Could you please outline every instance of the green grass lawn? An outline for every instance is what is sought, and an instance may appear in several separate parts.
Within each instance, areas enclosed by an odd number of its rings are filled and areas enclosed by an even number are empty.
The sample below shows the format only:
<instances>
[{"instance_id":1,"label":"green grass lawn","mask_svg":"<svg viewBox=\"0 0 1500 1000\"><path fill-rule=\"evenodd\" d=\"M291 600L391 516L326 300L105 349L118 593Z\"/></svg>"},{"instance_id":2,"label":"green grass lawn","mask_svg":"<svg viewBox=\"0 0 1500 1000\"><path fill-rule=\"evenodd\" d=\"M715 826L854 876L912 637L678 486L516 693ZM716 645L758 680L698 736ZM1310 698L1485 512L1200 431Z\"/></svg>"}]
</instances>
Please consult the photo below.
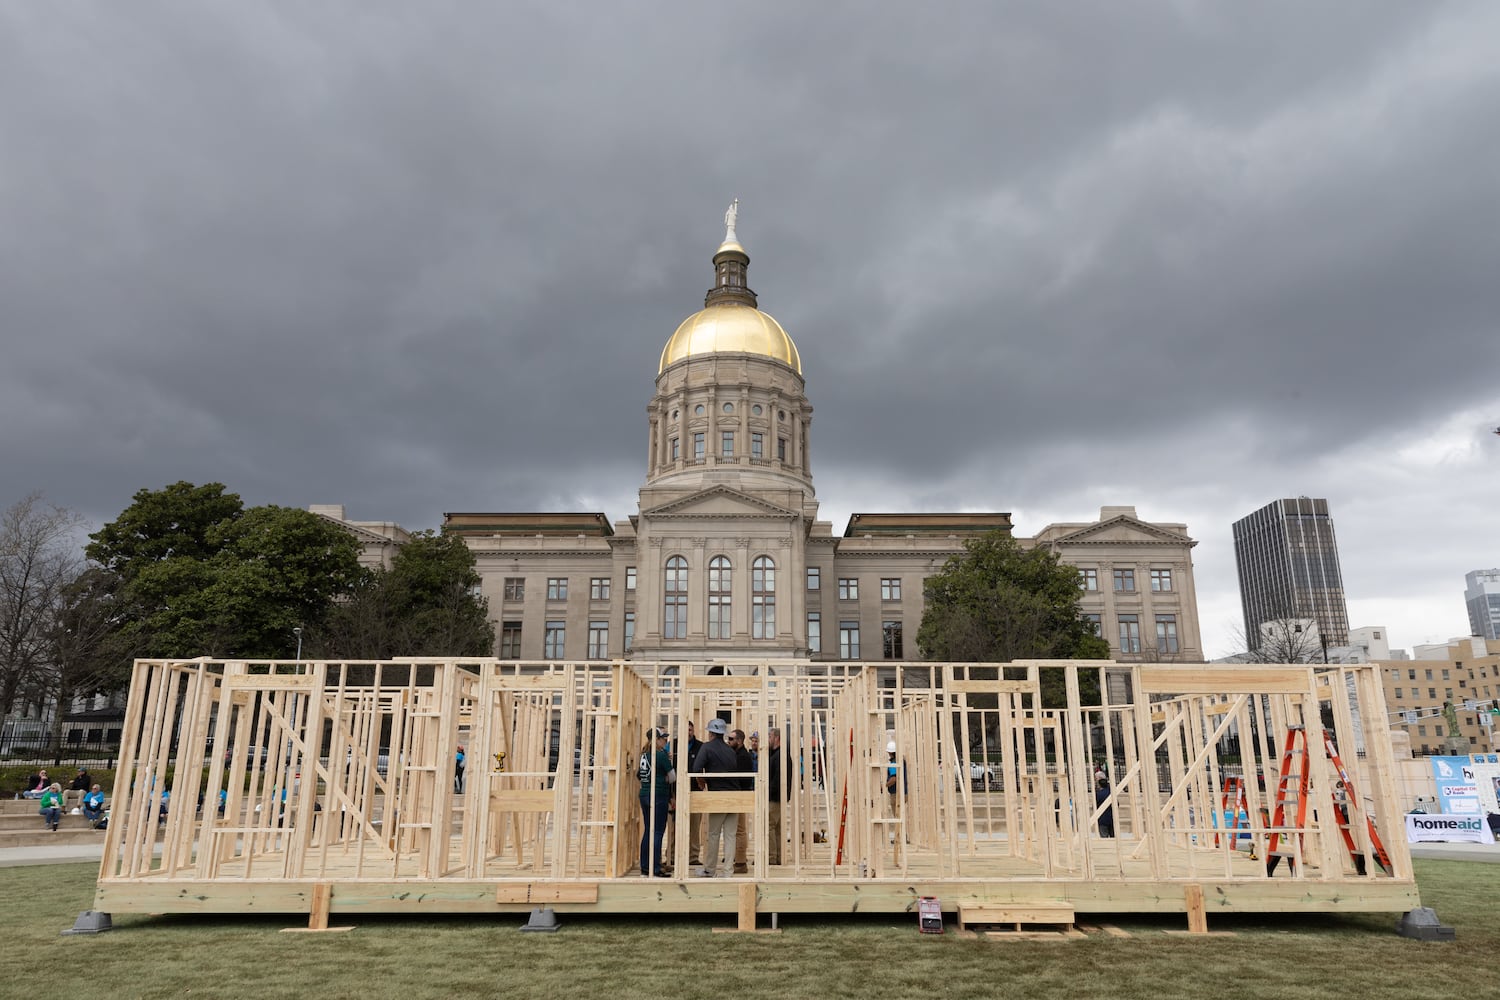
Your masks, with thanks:
<instances>
[{"instance_id":1,"label":"green grass lawn","mask_svg":"<svg viewBox=\"0 0 1500 1000\"><path fill-rule=\"evenodd\" d=\"M0 996L80 998L201 996L274 998L581 997L756 1000L762 997L917 997L1302 998L1500 997L1500 864L1417 861L1422 900L1458 931L1455 944L1420 943L1395 936L1393 915L1210 917L1210 929L1234 934L1195 939L1164 932L1186 928L1184 917L1115 919L1130 938L1095 935L1077 941L994 941L919 934L913 917L786 917L781 934L714 934L713 926L732 926L733 918L563 917L557 934L522 934L523 917L362 918L354 932L330 934L281 934L281 927L305 926L305 916L118 916L113 933L94 936L59 936L91 902L96 864L0 868L0 941L9 957L9 978L0 978Z\"/></svg>"}]
</instances>

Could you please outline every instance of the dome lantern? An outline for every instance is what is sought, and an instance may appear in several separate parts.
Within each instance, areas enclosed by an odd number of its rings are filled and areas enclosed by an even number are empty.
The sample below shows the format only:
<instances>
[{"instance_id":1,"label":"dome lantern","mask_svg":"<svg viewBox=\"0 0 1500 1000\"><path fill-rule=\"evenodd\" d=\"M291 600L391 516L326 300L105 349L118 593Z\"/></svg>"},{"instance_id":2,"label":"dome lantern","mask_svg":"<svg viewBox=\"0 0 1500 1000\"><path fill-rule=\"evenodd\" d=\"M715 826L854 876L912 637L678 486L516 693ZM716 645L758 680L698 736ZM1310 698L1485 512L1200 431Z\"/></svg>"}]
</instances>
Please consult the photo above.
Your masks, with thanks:
<instances>
[{"instance_id":1,"label":"dome lantern","mask_svg":"<svg viewBox=\"0 0 1500 1000\"><path fill-rule=\"evenodd\" d=\"M738 209L737 198L725 214L726 236L712 258L715 271L715 284L705 295L705 308L684 320L666 344L661 356L659 371L689 357L717 353L745 353L766 356L785 364L801 375L800 355L794 343L775 319L758 309L757 297L747 284L749 257L739 242L735 231Z\"/></svg>"}]
</instances>

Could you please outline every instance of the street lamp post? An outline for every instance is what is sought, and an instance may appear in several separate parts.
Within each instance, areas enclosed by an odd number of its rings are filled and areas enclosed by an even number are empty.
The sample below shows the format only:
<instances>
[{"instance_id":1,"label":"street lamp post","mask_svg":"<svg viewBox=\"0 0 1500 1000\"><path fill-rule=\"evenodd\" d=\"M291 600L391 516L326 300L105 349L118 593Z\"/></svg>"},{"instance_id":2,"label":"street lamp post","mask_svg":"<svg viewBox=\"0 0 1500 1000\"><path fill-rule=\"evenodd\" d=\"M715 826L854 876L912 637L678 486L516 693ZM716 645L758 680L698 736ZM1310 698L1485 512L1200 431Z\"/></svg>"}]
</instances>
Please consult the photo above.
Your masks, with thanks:
<instances>
[{"instance_id":1,"label":"street lamp post","mask_svg":"<svg viewBox=\"0 0 1500 1000\"><path fill-rule=\"evenodd\" d=\"M296 662L300 666L302 643L302 637L303 629L300 625L292 629L296 639L297 644L296 651ZM1326 660L1326 651L1325 653L1325 662Z\"/></svg>"}]
</instances>

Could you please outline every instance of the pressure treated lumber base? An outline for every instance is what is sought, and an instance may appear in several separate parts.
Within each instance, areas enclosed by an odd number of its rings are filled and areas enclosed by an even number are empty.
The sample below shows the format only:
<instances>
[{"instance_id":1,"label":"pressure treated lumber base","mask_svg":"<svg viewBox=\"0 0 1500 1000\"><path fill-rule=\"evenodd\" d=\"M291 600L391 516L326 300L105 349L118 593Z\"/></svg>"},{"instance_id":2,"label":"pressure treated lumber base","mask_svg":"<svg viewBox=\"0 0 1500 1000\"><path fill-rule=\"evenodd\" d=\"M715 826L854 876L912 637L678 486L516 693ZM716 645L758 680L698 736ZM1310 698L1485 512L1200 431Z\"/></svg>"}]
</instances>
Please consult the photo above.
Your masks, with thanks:
<instances>
[{"instance_id":1,"label":"pressure treated lumber base","mask_svg":"<svg viewBox=\"0 0 1500 1000\"><path fill-rule=\"evenodd\" d=\"M1104 883L1043 880L1007 882L869 880L847 883L765 882L722 878L679 881L630 879L548 885L502 882L340 882L332 886L327 914L347 918L363 914L525 914L543 901L561 914L820 914L917 913L922 896L939 897L945 913L1011 914L996 919L968 917L971 922L1043 922L1015 914L1060 913L1181 913L1191 916L1188 894L1178 882ZM108 913L313 913L317 884L278 880L261 881L100 884L93 908ZM1296 912L1404 912L1420 905L1415 885L1388 881L1353 887L1346 884L1267 880L1259 882L1226 881L1201 884L1202 897L1213 914ZM741 894L753 888L753 909L746 910Z\"/></svg>"}]
</instances>

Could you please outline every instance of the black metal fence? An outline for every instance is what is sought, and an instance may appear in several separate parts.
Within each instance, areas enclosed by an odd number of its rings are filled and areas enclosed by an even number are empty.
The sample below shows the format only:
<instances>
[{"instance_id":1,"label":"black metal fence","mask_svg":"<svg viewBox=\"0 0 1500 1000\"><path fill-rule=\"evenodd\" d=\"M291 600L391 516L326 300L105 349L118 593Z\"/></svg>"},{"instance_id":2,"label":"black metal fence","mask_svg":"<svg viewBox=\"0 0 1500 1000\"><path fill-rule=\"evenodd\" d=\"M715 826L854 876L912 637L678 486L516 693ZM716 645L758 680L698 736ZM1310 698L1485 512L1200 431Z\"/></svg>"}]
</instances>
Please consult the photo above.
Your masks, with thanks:
<instances>
[{"instance_id":1,"label":"black metal fence","mask_svg":"<svg viewBox=\"0 0 1500 1000\"><path fill-rule=\"evenodd\" d=\"M28 733L0 735L0 767L21 766L36 766L52 768L73 767L84 765L91 767L112 767L119 752L119 735L117 727L114 731L102 730L95 734L80 730L73 730L60 747L53 747L50 740Z\"/></svg>"}]
</instances>

